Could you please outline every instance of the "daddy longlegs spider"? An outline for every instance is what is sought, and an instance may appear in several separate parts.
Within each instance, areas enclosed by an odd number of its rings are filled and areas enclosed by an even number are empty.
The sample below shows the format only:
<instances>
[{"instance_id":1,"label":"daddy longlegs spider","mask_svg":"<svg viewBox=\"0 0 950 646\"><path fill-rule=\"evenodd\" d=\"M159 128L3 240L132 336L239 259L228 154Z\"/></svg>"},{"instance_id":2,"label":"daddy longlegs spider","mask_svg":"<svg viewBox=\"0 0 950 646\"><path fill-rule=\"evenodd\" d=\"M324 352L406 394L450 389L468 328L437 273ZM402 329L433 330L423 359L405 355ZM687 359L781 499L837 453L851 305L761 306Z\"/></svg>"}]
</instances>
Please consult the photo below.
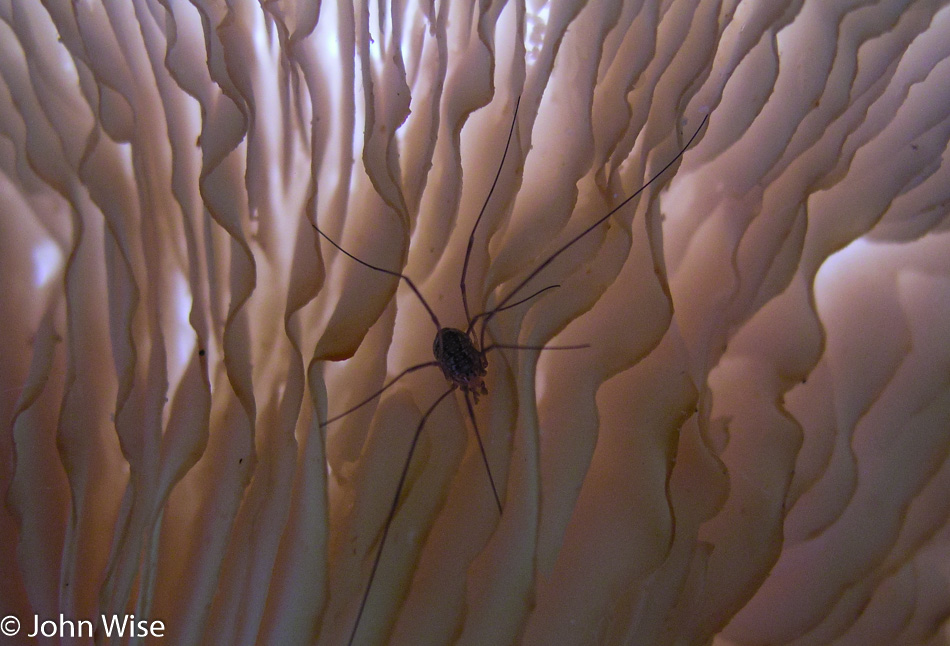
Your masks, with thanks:
<instances>
[{"instance_id":1,"label":"daddy longlegs spider","mask_svg":"<svg viewBox=\"0 0 950 646\"><path fill-rule=\"evenodd\" d=\"M368 268L404 280L429 314L437 330L433 346L435 360L418 364L405 369L360 403L320 423L320 427L325 427L373 401L408 374L430 367L439 366L450 386L427 409L417 425L378 544L369 575L348 642L350 646L354 643L376 574L390 528L395 517L417 443L426 422L437 406L458 388L463 392L466 406L499 515L503 512L502 505L475 417L474 408L479 396L488 393L483 378L487 373L487 353L497 349L552 350L573 350L589 347L585 345L563 346L530 346L494 343L484 345L486 326L495 315L523 304L560 285L547 286L515 302L510 302L533 279L559 256L638 196L680 159L696 138L708 119L707 115L689 140L670 161L636 191L550 255L523 279L491 310L471 316L467 298L466 277L477 229L500 177L515 128L520 101L520 96L516 103L505 148L494 179L469 236L461 272L460 288L467 326L465 331L441 325L438 318L413 281L402 273L376 266L355 256L344 249L313 223L313 228L336 249L356 262ZM476 335L475 328L480 321L481 331Z\"/></svg>"}]
</instances>

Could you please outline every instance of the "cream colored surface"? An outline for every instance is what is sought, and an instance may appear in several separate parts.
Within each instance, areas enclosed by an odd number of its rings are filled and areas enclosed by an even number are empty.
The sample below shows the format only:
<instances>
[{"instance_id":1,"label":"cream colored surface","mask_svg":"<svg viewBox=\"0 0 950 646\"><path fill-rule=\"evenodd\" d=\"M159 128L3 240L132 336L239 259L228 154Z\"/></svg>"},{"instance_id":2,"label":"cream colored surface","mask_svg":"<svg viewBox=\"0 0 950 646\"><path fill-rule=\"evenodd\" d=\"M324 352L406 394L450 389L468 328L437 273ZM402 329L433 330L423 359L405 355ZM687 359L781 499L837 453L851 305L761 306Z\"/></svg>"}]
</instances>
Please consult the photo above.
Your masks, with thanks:
<instances>
[{"instance_id":1,"label":"cream colored surface","mask_svg":"<svg viewBox=\"0 0 950 646\"><path fill-rule=\"evenodd\" d=\"M584 351L494 351L477 417L505 508L499 519L461 397L453 395L429 418L356 640L359 644L945 644L950 598L947 521L950 480L950 163L950 8L938 1L861 3L817 0L405 4L155 0L15 1L0 2L0 307L5 332L0 351L1 615L87 618L123 612L164 621L172 644L341 644L347 639L418 416L448 387L436 368L414 373L374 403L321 430L317 422L351 407L407 366L430 360L434 326L410 289L335 252L311 227L313 220L353 255L412 276L444 325L466 327L458 283L467 239L497 170L517 98L521 97L514 141L475 239L467 284L474 311L489 309L554 250L636 190L711 116L692 149L641 196L547 267L522 294L553 284L561 287L493 319L488 336L499 343L589 345Z\"/></svg>"}]
</instances>

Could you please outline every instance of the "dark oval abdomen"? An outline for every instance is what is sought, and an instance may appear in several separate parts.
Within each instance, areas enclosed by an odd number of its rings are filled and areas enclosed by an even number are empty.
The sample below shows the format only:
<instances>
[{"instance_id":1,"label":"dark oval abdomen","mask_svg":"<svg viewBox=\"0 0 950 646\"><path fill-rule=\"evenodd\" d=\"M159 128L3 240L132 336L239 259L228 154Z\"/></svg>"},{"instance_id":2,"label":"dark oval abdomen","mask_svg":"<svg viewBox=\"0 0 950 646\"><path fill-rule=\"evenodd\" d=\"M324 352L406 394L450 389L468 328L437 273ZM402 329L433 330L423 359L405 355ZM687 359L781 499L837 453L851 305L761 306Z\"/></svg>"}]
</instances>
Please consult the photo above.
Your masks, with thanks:
<instances>
[{"instance_id":1,"label":"dark oval abdomen","mask_svg":"<svg viewBox=\"0 0 950 646\"><path fill-rule=\"evenodd\" d=\"M443 328L437 333L433 346L433 353L447 379L467 390L482 386L480 377L486 374L486 362L483 357L476 349L470 338L463 331L453 328Z\"/></svg>"}]
</instances>

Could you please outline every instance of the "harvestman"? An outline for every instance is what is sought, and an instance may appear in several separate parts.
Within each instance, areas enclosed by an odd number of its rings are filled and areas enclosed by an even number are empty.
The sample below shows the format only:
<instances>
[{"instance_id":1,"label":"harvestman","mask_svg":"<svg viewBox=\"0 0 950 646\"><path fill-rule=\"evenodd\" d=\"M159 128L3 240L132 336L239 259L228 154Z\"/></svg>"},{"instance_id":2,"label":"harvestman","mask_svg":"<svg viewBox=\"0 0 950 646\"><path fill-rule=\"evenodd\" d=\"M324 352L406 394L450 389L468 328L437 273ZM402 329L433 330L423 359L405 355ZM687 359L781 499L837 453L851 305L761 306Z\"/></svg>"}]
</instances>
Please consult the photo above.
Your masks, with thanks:
<instances>
[{"instance_id":1,"label":"harvestman","mask_svg":"<svg viewBox=\"0 0 950 646\"><path fill-rule=\"evenodd\" d=\"M402 273L372 265L348 252L312 223L313 228L334 247L348 257L367 268L404 280L425 308L437 330L433 346L434 360L406 368L373 394L354 406L322 422L320 427L326 427L374 400L408 374L429 367L439 366L450 385L423 414L415 431L410 446L382 532L370 572L348 643L352 646L371 590L390 528L395 516L415 449L425 423L436 407L458 388L463 392L467 410L499 513L503 513L502 506L475 418L473 400L476 404L480 394L488 394L483 379L487 373L487 354L496 349L526 349L530 350L579 349L588 346L526 346L494 343L484 346L485 331L490 320L498 313L518 306L559 285L547 286L516 302L510 302L525 286L560 255L643 192L679 159L694 141L708 119L707 115L689 140L670 161L635 192L549 256L500 301L494 309L472 316L467 300L466 277L476 231L500 177L517 120L520 97L517 102L503 155L494 179L468 239L460 280L460 288L467 325L466 331L441 325L438 318L413 281ZM475 335L475 326L480 321L482 330Z\"/></svg>"}]
</instances>

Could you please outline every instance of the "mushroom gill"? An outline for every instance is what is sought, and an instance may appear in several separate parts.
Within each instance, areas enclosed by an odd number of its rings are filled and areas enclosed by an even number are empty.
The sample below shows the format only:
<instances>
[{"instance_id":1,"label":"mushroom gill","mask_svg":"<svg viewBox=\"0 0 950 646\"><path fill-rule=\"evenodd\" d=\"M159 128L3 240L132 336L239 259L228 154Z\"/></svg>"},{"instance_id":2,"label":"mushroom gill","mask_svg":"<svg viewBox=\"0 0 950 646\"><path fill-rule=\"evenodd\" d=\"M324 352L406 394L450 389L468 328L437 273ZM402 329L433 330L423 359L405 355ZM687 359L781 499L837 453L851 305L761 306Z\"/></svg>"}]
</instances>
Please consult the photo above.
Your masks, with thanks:
<instances>
[{"instance_id":1,"label":"mushroom gill","mask_svg":"<svg viewBox=\"0 0 950 646\"><path fill-rule=\"evenodd\" d=\"M392 495L420 416L447 387L438 369L413 372L377 400L326 428L320 422L353 406L408 366L431 359L432 324L416 296L396 279L360 266L318 238L313 222L356 257L412 276L444 325L466 326L458 280L469 234L494 178L519 96L513 143L474 239L467 289L476 311L490 309L550 254L660 171L710 114L693 148L643 194L547 267L529 285L559 287L492 319L488 336L501 344L589 345L581 351L494 351L476 416L505 508L499 518L462 400L450 395L426 423L360 626L358 644L938 644L948 639L950 471L950 162L950 9L944 1L779 1L330 3L236 0L0 2L0 160L4 338L0 346L1 611L31 628L32 618L94 621L127 613L164 623L169 644L343 644L351 632Z\"/></svg>"}]
</instances>

